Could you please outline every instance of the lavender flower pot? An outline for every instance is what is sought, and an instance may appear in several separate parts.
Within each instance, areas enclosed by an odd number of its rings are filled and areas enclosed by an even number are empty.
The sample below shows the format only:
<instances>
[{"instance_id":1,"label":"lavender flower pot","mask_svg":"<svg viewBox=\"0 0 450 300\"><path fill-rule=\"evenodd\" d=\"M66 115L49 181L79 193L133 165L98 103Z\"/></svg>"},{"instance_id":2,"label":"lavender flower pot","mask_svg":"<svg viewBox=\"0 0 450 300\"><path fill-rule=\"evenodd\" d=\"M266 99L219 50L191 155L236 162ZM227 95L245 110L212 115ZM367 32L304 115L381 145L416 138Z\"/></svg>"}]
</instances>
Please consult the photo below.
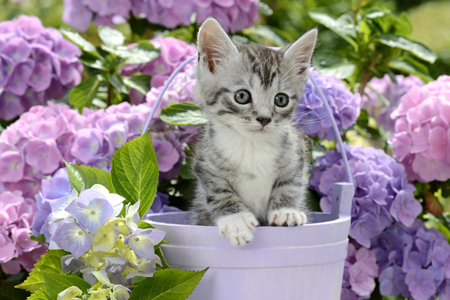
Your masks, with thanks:
<instances>
[{"instance_id":1,"label":"lavender flower pot","mask_svg":"<svg viewBox=\"0 0 450 300\"><path fill-rule=\"evenodd\" d=\"M339 215L335 220L320 222L333 214L316 213L313 217L313 223L297 227L259 227L255 230L253 240L245 246L232 246L228 239L220 236L216 226L197 226L187 225L190 212L178 212L148 215L149 220L157 228L167 233L165 239L169 244L162 245L162 251L169 265L174 268L189 270L200 270L209 267L203 278L188 299L195 300L247 300L256 299L329 300L340 299L344 262L347 254L348 238L350 223L349 209L353 195L353 185L348 183L339 183L334 186L333 197Z\"/></svg>"}]
</instances>

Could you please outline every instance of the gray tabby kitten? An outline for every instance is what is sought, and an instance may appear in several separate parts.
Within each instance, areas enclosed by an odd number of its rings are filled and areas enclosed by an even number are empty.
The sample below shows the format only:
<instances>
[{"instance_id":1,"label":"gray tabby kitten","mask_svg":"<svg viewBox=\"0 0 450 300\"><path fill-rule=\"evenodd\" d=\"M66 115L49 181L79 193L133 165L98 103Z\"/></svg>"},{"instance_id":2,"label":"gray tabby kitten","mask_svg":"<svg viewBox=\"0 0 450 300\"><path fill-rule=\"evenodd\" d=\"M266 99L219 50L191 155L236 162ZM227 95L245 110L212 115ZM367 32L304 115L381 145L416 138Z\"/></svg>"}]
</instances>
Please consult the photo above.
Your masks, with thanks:
<instances>
[{"instance_id":1,"label":"gray tabby kitten","mask_svg":"<svg viewBox=\"0 0 450 300\"><path fill-rule=\"evenodd\" d=\"M307 183L306 175L308 168L306 141L294 125L292 119L308 78L308 71L317 36L317 30L313 29L292 44L277 51L258 45L235 46L221 26L215 19L209 17L200 28L198 36L198 49L199 53L196 74L197 81L196 92L208 119L202 138L196 146L193 170L198 182L191 223L198 225L218 225L220 234L228 238L233 245L246 245L253 237L253 232L258 225L287 226L301 225L307 222L308 210L305 198Z\"/></svg>"}]
</instances>

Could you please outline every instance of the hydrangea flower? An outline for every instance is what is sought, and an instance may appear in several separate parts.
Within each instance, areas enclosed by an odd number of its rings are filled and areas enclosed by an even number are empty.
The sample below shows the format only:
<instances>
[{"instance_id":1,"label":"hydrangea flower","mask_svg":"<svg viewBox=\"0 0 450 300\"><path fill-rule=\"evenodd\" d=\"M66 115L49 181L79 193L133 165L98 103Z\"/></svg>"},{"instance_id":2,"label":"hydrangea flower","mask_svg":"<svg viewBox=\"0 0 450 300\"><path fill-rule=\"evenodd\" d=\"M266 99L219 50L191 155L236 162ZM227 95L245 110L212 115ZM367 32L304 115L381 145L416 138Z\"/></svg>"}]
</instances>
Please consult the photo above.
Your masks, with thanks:
<instances>
[{"instance_id":1,"label":"hydrangea flower","mask_svg":"<svg viewBox=\"0 0 450 300\"><path fill-rule=\"evenodd\" d=\"M386 131L394 131L395 127L395 121L391 119L391 113L396 109L400 102L401 97L405 94L412 88L416 86L420 87L424 85L423 81L413 75L408 76L398 75L395 76L397 84L393 83L388 74L386 74L381 78L377 78L375 77L370 80L365 90L362 99L361 107L367 111L369 115L376 119L377 123Z\"/></svg>"},{"instance_id":2,"label":"hydrangea flower","mask_svg":"<svg viewBox=\"0 0 450 300\"><path fill-rule=\"evenodd\" d=\"M141 134L146 119L151 107L146 103L136 106L125 103L112 106L104 110L93 110L85 108L82 114L75 110L70 109L66 104L55 104L49 103L47 107L35 106L28 112L21 115L20 119L3 131L0 137L0 181L7 191L21 190L25 197L33 198L41 189L41 180L47 176L51 176L64 165L61 157L70 162L96 167L106 170L110 170L112 157L117 149L124 143ZM198 127L182 126L168 126L156 117L149 131L155 146L158 164L160 165L161 177L171 179L178 177L180 164L185 157L184 151L185 143L189 142L191 136L196 133ZM186 88L179 94L180 98L185 97L190 89ZM47 199L51 199L55 196L42 195Z\"/></svg>"},{"instance_id":3,"label":"hydrangea flower","mask_svg":"<svg viewBox=\"0 0 450 300\"><path fill-rule=\"evenodd\" d=\"M39 104L45 104L48 99L61 99L71 87L80 84L83 67L78 58L81 54L80 48L64 39L60 32L52 28L44 28L38 17L21 15L17 19L0 23L0 119L10 120L28 110L33 106ZM51 147L51 145L45 145L41 144L40 147Z\"/></svg>"},{"instance_id":4,"label":"hydrangea flower","mask_svg":"<svg viewBox=\"0 0 450 300\"><path fill-rule=\"evenodd\" d=\"M354 94L349 91L343 82L332 76L324 75L310 68L310 76L314 76L317 82L328 101L333 113L334 118L341 133L343 129L347 129L355 123L359 116L360 112L360 106L361 98L358 93ZM299 129L306 134L310 136L317 136L331 141L335 139L335 135L333 130L331 121L319 95L311 81L308 81L296 111L295 120Z\"/></svg>"},{"instance_id":5,"label":"hydrangea flower","mask_svg":"<svg viewBox=\"0 0 450 300\"><path fill-rule=\"evenodd\" d=\"M32 199L22 197L21 191L9 192L0 190L0 264L4 273L9 274L16 274L20 272L22 267L30 271L36 262L47 250L46 244L28 240L30 237L30 225L33 219L36 209L36 205Z\"/></svg>"},{"instance_id":6,"label":"hydrangea flower","mask_svg":"<svg viewBox=\"0 0 450 300\"><path fill-rule=\"evenodd\" d=\"M80 215L80 209L75 204L70 207L69 206L78 195L72 190L66 168L60 168L52 178L42 180L42 189L36 196L37 210L31 226L33 236L44 235L47 242L50 242L50 233L46 224L46 220L54 220L66 218L71 214L64 209L68 208L70 212L75 210L75 215ZM96 185L91 188L90 194L103 194L100 198L108 200L114 213L118 214L122 208L121 202L123 201L123 197L115 194L110 194L106 189L100 185ZM154 213L159 213L177 211L177 208L169 206L168 195L157 192L152 205L147 214ZM138 217L137 221L130 219L129 224L140 222ZM93 236L95 242L96 237ZM97 251L95 247L93 251ZM109 230L108 237L110 237Z\"/></svg>"},{"instance_id":7,"label":"hydrangea flower","mask_svg":"<svg viewBox=\"0 0 450 300\"><path fill-rule=\"evenodd\" d=\"M374 149L370 147L362 148L358 146L346 146L345 150L347 154L355 185L355 195L353 200L351 213L352 221L349 235L361 245L369 248L371 244L370 239L379 235L387 227L395 221L410 226L423 209L420 204L414 197L415 187L407 181L404 167L383 151ZM311 186L322 196L320 203L322 210L328 213L331 209L333 183L345 181L346 177L342 156L340 152L334 151L328 151L325 156L317 158L310 181Z\"/></svg>"},{"instance_id":8,"label":"hydrangea flower","mask_svg":"<svg viewBox=\"0 0 450 300\"><path fill-rule=\"evenodd\" d=\"M121 285L115 285L110 283L109 278L102 274L97 276L102 277L102 282L104 285L95 289L93 287L88 290L88 294L83 294L82 290L75 286L71 286L58 294L57 300L92 299L92 300L97 299L123 300L128 300L130 296L131 290Z\"/></svg>"},{"instance_id":9,"label":"hydrangea flower","mask_svg":"<svg viewBox=\"0 0 450 300\"><path fill-rule=\"evenodd\" d=\"M122 75L131 75L137 72L148 74L152 76L151 83L151 88L160 88L177 67L188 58L198 53L195 44L190 44L172 37L158 37L150 41L158 49L160 49L160 55L152 61L146 64L139 64L125 65L121 70ZM193 88L195 84L194 74L195 60L183 68L180 73L176 76L167 93L175 92L172 96L176 99L182 98L182 101L189 101L194 102ZM130 93L131 103L136 104L145 102L145 96L131 88ZM152 92L159 92L159 89ZM181 95L176 95L177 92Z\"/></svg>"},{"instance_id":10,"label":"hydrangea flower","mask_svg":"<svg viewBox=\"0 0 450 300\"><path fill-rule=\"evenodd\" d=\"M418 180L422 182L429 182L434 180L445 181L450 178L450 150L449 146L450 140L450 76L445 75L440 77L435 81L422 86L416 86L412 88L400 99L400 103L397 109L392 112L391 116L395 121L395 129L394 133L388 140L393 146L393 153L395 158L402 162L406 169L409 180Z\"/></svg>"},{"instance_id":11,"label":"hydrangea flower","mask_svg":"<svg viewBox=\"0 0 450 300\"><path fill-rule=\"evenodd\" d=\"M124 198L108 192L106 188L100 185L95 185L90 189L84 190L80 194L70 198L63 198L65 205L52 205L52 212L46 220L46 225L51 237L50 249L61 249L72 253L61 258L64 272L73 271L82 273L84 278L92 285L99 281L106 285L110 284L107 274L114 278L113 282L130 287L131 279L135 276L151 277L155 271L156 263L161 264L160 258L153 251L155 245L159 244L165 236L165 232L155 229L140 229L136 227L140 219L138 213L139 201L133 205L128 205L125 219L118 217L121 210ZM60 220L61 211L66 215Z\"/></svg>"},{"instance_id":12,"label":"hydrangea flower","mask_svg":"<svg viewBox=\"0 0 450 300\"><path fill-rule=\"evenodd\" d=\"M259 8L259 0L173 0L169 1L149 0L64 0L64 6L63 21L80 31L86 31L94 15L94 22L98 25L104 25L112 27L116 24L124 23L130 18L131 14L140 19L147 19L150 23L161 25L167 28L174 28L180 25L187 26L191 24L191 18L192 14L196 13L196 19L197 23L202 23L207 17L212 16L218 20L227 31L235 32L244 28L250 27L258 18Z\"/></svg>"}]
</instances>

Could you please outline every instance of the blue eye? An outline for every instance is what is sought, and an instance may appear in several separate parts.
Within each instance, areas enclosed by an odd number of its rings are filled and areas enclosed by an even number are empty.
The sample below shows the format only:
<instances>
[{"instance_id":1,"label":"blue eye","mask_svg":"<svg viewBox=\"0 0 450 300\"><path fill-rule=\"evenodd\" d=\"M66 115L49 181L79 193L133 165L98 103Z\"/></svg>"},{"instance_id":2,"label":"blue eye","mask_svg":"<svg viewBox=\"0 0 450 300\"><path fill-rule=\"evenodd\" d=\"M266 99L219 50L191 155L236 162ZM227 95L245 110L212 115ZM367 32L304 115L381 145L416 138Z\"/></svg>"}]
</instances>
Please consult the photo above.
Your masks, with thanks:
<instances>
[{"instance_id":1,"label":"blue eye","mask_svg":"<svg viewBox=\"0 0 450 300\"><path fill-rule=\"evenodd\" d=\"M236 92L234 96L235 101L240 104L247 104L251 102L251 93L246 90L240 90Z\"/></svg>"},{"instance_id":2,"label":"blue eye","mask_svg":"<svg viewBox=\"0 0 450 300\"><path fill-rule=\"evenodd\" d=\"M289 102L289 98L286 94L282 93L280 93L276 95L274 101L275 99L275 105L279 107L285 107L287 106Z\"/></svg>"}]
</instances>

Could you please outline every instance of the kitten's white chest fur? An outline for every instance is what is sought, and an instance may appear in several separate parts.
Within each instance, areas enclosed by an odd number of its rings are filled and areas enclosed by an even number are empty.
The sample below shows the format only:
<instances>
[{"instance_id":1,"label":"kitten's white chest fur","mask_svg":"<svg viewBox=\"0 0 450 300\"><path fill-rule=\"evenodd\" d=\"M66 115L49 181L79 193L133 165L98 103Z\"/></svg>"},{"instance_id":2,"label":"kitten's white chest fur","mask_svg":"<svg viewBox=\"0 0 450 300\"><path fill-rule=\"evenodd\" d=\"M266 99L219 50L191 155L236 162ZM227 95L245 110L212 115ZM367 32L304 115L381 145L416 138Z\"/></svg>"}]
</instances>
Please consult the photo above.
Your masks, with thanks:
<instances>
[{"instance_id":1,"label":"kitten's white chest fur","mask_svg":"<svg viewBox=\"0 0 450 300\"><path fill-rule=\"evenodd\" d=\"M280 145L276 140L269 138L249 138L239 134L230 135L224 133L222 138L217 142L216 147L221 150L222 154L230 161L230 164L238 169L235 177L230 179L235 187L237 193L256 217L263 219L267 217L267 212L268 204L273 185L277 175L276 159L280 151Z\"/></svg>"}]
</instances>

